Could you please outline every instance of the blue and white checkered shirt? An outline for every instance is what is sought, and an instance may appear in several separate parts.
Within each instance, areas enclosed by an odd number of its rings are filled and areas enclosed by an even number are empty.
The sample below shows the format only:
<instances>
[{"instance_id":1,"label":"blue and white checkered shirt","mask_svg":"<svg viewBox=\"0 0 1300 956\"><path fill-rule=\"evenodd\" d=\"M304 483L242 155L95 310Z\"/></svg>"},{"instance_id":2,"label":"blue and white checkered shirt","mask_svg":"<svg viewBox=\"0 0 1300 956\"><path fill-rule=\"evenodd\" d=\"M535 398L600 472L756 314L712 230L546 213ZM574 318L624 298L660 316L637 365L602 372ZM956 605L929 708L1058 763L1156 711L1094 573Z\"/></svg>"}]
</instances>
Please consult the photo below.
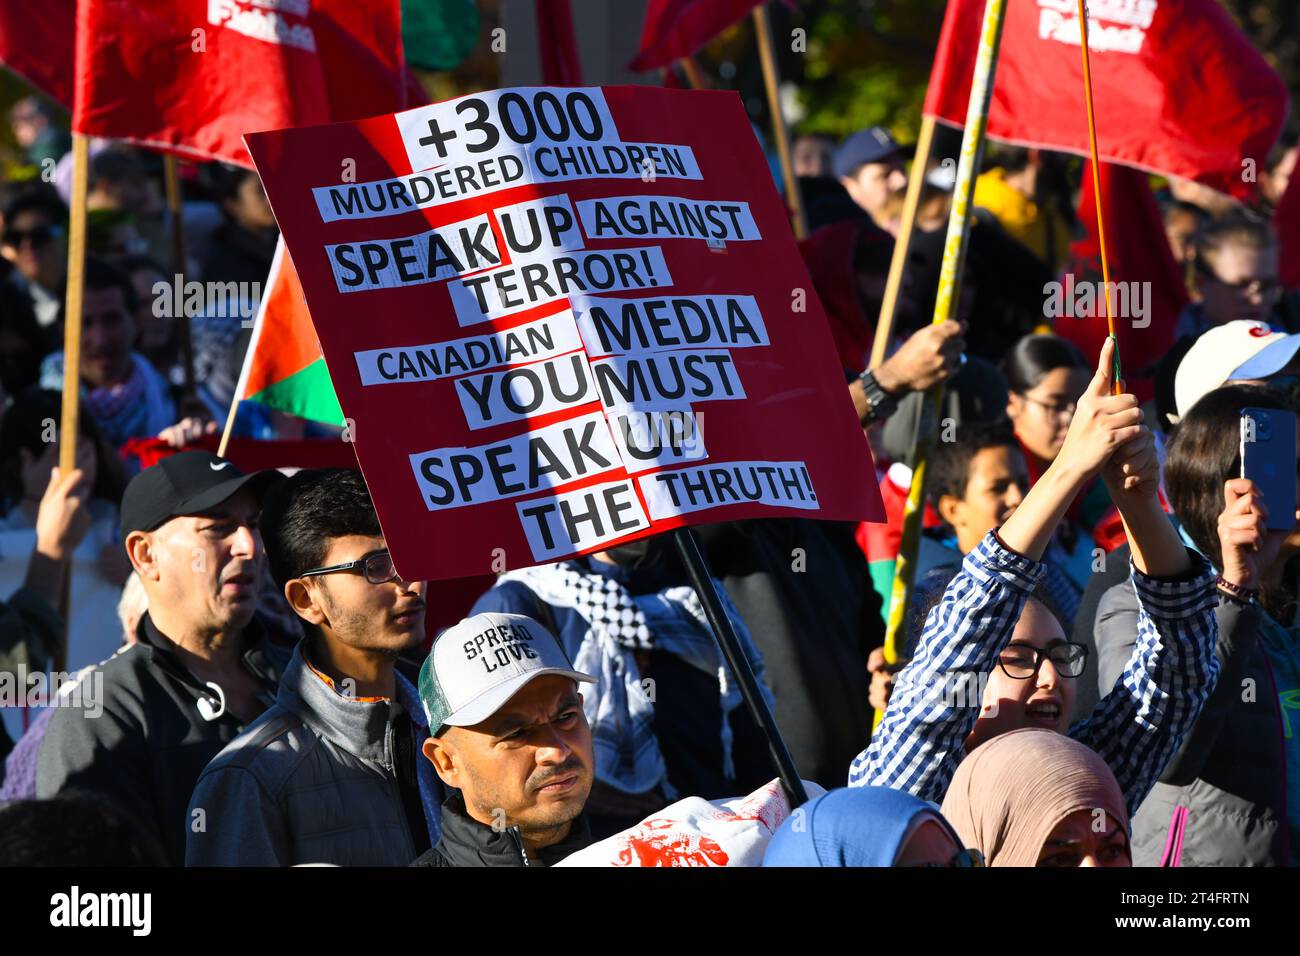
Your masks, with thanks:
<instances>
[{"instance_id":1,"label":"blue and white checkered shirt","mask_svg":"<svg viewBox=\"0 0 1300 956\"><path fill-rule=\"evenodd\" d=\"M849 786L888 786L940 803L964 753L964 742L979 718L981 677L991 672L1011 636L1026 601L1044 573L1043 564L1008 550L992 531L963 559L962 568L928 617L914 659L897 675L890 702L869 746L851 764ZM1089 716L1073 725L1067 735L1098 752L1112 769L1133 815L1188 732L1217 683L1219 667L1214 651L1217 629L1212 571L1204 558L1191 552L1196 570L1176 581L1155 580L1132 568L1131 578L1140 606L1137 643L1120 679Z\"/></svg>"}]
</instances>

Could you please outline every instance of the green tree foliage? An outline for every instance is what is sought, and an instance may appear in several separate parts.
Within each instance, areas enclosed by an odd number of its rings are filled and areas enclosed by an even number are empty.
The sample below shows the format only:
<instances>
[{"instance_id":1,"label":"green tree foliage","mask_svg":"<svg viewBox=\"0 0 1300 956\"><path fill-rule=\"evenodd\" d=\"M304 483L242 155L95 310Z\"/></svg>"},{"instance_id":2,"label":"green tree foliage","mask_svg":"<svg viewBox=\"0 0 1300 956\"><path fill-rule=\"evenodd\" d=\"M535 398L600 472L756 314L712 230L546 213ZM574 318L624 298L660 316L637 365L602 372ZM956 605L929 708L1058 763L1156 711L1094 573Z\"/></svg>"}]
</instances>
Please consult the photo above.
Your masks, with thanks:
<instances>
[{"instance_id":1,"label":"green tree foliage","mask_svg":"<svg viewBox=\"0 0 1300 956\"><path fill-rule=\"evenodd\" d=\"M915 136L946 0L813 0L800 4L799 13L789 14L773 3L774 21L786 27L777 36L787 35L797 27L806 31L807 52L803 54L787 49L782 50L783 77L797 84L806 115L799 125L801 131L830 133L840 136L876 123L890 127L904 140Z\"/></svg>"}]
</instances>

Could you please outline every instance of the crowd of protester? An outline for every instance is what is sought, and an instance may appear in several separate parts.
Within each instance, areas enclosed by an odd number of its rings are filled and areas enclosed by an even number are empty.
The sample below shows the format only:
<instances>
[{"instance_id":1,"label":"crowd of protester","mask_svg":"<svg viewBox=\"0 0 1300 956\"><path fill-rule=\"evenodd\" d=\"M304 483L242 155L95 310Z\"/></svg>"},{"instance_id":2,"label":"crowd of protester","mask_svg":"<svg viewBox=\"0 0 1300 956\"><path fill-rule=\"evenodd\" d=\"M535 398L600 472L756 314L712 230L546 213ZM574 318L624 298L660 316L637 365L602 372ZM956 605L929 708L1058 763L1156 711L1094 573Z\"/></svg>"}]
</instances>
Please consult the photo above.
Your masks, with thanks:
<instances>
[{"instance_id":1,"label":"crowd of protester","mask_svg":"<svg viewBox=\"0 0 1300 956\"><path fill-rule=\"evenodd\" d=\"M931 325L954 177L939 155L921 169L887 130L873 127L843 139L796 138L794 167L812 232L801 246L877 468L887 521L857 526L792 518L716 523L697 530L723 603L800 773L819 792L772 835L763 865L1128 866L1290 865L1300 853L1300 739L1291 731L1300 691L1300 532L1267 531L1262 491L1241 475L1238 422L1244 408L1300 412L1300 297L1282 286L1270 216L1296 163L1294 140L1283 140L1248 204L1174 181L1157 192L1187 302L1158 364L1113 385L1113 341L1081 351L1044 310L1045 286L1068 270L1077 221L1078 162L1043 151L991 144L979 179L957 317ZM187 167L178 263L158 159L118 143L91 149L76 468L57 468L68 227L68 137L54 111L25 99L8 116L23 159L0 185L0 529L0 563L15 583L0 605L0 672L23 676L64 664L95 706L9 707L0 734L0 864L339 865L550 866L691 796L716 801L751 793L775 777L766 739L746 705L678 555L657 536L558 563L502 573L441 635L426 635L430 588L398 575L361 473L347 469L250 472L191 444L223 423L245 354L252 302L175 317L176 284L196 279L260 293L276 247L275 222L255 174L230 167ZM906 492L924 433L934 434L915 582L895 658L882 650ZM885 361L866 370L910 176L925 177ZM324 427L254 410L239 431L252 437L328 436ZM119 612L65 617L69 576L75 601L99 587ZM150 438L179 449L145 469L131 450ZM939 383L947 390L936 422L923 393Z\"/></svg>"}]
</instances>

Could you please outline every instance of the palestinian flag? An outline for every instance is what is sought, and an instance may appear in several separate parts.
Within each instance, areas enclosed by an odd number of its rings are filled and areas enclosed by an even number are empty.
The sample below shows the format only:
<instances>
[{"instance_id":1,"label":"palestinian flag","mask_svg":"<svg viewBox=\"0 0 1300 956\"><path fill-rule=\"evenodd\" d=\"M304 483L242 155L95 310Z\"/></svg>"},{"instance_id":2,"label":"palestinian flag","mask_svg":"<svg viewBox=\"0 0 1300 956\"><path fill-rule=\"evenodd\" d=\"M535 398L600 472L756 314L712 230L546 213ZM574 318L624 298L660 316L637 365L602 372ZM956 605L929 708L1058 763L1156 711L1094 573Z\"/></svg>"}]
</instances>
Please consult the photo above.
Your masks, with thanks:
<instances>
[{"instance_id":1,"label":"palestinian flag","mask_svg":"<svg viewBox=\"0 0 1300 956\"><path fill-rule=\"evenodd\" d=\"M305 301L301 285L284 243L280 239L266 285L267 291L260 304L236 393L240 400L253 401L305 419L340 426L344 425L344 417L330 378Z\"/></svg>"},{"instance_id":2,"label":"palestinian flag","mask_svg":"<svg viewBox=\"0 0 1300 956\"><path fill-rule=\"evenodd\" d=\"M880 479L880 488L885 517L883 522L861 522L855 532L856 542L866 558L873 587L882 598L881 617L887 623L892 598L897 556L901 540L904 514L913 471L907 465L895 462ZM923 528L938 527L943 523L927 497L922 523Z\"/></svg>"}]
</instances>

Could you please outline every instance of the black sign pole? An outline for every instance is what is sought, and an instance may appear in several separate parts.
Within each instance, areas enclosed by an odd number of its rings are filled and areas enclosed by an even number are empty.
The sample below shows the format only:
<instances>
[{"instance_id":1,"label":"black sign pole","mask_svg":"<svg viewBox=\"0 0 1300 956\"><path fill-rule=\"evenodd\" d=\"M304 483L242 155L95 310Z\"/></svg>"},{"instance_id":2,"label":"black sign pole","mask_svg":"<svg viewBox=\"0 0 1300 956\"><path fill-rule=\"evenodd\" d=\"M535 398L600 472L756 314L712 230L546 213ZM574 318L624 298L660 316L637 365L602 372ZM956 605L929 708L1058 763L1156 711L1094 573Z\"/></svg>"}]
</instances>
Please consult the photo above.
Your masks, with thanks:
<instances>
[{"instance_id":1,"label":"black sign pole","mask_svg":"<svg viewBox=\"0 0 1300 956\"><path fill-rule=\"evenodd\" d=\"M804 804L808 798L791 756L770 709L760 692L757 680L724 607L699 545L698 539L690 528L678 528L672 532L675 546L693 587L701 602L713 633L752 717L765 736L776 769L792 809Z\"/></svg>"}]
</instances>

